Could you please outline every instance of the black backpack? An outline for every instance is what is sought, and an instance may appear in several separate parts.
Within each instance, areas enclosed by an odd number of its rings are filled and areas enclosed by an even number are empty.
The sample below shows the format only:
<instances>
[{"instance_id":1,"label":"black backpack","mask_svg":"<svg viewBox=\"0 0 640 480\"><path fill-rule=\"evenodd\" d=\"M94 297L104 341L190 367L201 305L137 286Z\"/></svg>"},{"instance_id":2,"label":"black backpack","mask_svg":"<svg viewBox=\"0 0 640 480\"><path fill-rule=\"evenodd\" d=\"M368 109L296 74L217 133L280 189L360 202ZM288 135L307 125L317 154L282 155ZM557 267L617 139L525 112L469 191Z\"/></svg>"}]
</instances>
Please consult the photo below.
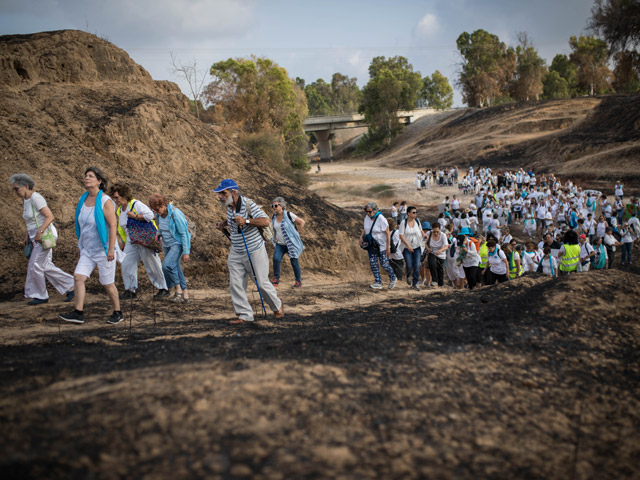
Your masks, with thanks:
<instances>
[{"instance_id":1,"label":"black backpack","mask_svg":"<svg viewBox=\"0 0 640 480\"><path fill-rule=\"evenodd\" d=\"M391 242L390 243L390 252L391 254L395 254L397 252L398 246L397 248L397 243L393 241L393 237L394 233L398 232L397 228L396 230L395 228L391 233L390 238Z\"/></svg>"}]
</instances>

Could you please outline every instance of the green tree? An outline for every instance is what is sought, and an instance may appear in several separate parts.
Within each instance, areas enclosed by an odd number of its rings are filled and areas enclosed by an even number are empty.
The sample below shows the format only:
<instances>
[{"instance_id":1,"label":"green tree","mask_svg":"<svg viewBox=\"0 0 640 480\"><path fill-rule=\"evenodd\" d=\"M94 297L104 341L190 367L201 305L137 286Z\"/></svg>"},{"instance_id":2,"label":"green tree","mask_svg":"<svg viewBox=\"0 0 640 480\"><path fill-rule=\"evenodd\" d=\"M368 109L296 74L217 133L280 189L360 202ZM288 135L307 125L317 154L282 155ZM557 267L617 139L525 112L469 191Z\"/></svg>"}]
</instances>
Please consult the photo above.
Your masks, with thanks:
<instances>
[{"instance_id":1,"label":"green tree","mask_svg":"<svg viewBox=\"0 0 640 480\"><path fill-rule=\"evenodd\" d=\"M530 42L527 34L523 32L518 34L519 44L516 49L516 66L515 77L510 89L511 97L519 101L538 100L543 91L543 79L546 73L545 61L539 56L536 50Z\"/></svg>"},{"instance_id":2,"label":"green tree","mask_svg":"<svg viewBox=\"0 0 640 480\"><path fill-rule=\"evenodd\" d=\"M608 47L606 42L595 37L575 36L571 36L569 42L572 52L569 58L578 68L578 87L579 91L592 95L597 94L602 94L611 89L611 81L612 73L607 65L608 53Z\"/></svg>"},{"instance_id":3,"label":"green tree","mask_svg":"<svg viewBox=\"0 0 640 480\"><path fill-rule=\"evenodd\" d=\"M333 109L333 113L351 113L357 111L361 100L361 93L359 88L357 85L357 78L353 77L349 77L340 73L334 73L332 77L331 85Z\"/></svg>"},{"instance_id":4,"label":"green tree","mask_svg":"<svg viewBox=\"0 0 640 480\"><path fill-rule=\"evenodd\" d=\"M615 64L614 73L615 81L614 79L613 86L617 92L636 92L640 90L640 53L626 50L618 52L614 56Z\"/></svg>"},{"instance_id":5,"label":"green tree","mask_svg":"<svg viewBox=\"0 0 640 480\"><path fill-rule=\"evenodd\" d=\"M637 0L596 0L591 11L592 15L588 23L590 30L594 33L604 38L610 47L610 53L620 52L628 49L634 49L640 45L640 2Z\"/></svg>"},{"instance_id":6,"label":"green tree","mask_svg":"<svg viewBox=\"0 0 640 480\"><path fill-rule=\"evenodd\" d=\"M569 57L563 54L557 54L553 59L548 71L556 71L560 77L564 79L567 85L568 93L570 97L574 97L577 95L578 77L578 69L576 65L570 61Z\"/></svg>"},{"instance_id":7,"label":"green tree","mask_svg":"<svg viewBox=\"0 0 640 480\"><path fill-rule=\"evenodd\" d=\"M302 124L307 114L306 98L304 93L288 75L285 69L279 66L270 59L252 57L248 59L230 59L216 63L210 68L210 73L214 80L204 89L204 99L218 111L218 118L234 132L240 132L240 136L249 136L259 133L265 133L275 138L282 148L282 156L290 168L305 170L309 168L305 153L306 139Z\"/></svg>"},{"instance_id":8,"label":"green tree","mask_svg":"<svg viewBox=\"0 0 640 480\"><path fill-rule=\"evenodd\" d=\"M333 99L331 86L322 79L318 79L315 81L305 86L304 90L307 100L309 115L329 115L333 113L332 108Z\"/></svg>"},{"instance_id":9,"label":"green tree","mask_svg":"<svg viewBox=\"0 0 640 480\"><path fill-rule=\"evenodd\" d=\"M483 30L479 29L470 34L464 31L456 41L458 50L462 58L458 80L457 84L461 87L464 101L470 106L478 106L491 105L494 99L506 95L513 79L516 66L516 54L513 48L506 46L498 37Z\"/></svg>"},{"instance_id":10,"label":"green tree","mask_svg":"<svg viewBox=\"0 0 640 480\"><path fill-rule=\"evenodd\" d=\"M437 110L440 110L452 107L453 103L453 90L447 78L437 70L429 78L428 74L423 80L423 84L421 94L421 98L425 101L427 105Z\"/></svg>"},{"instance_id":11,"label":"green tree","mask_svg":"<svg viewBox=\"0 0 640 480\"><path fill-rule=\"evenodd\" d=\"M555 70L550 70L545 77L543 81L543 97L546 99L552 99L569 98L570 96L568 84L566 80Z\"/></svg>"},{"instance_id":12,"label":"green tree","mask_svg":"<svg viewBox=\"0 0 640 480\"><path fill-rule=\"evenodd\" d=\"M365 141L373 148L380 145L383 141L389 144L391 138L402 129L402 125L398 122L396 114L398 110L407 110L415 108L422 82L421 73L413 71L413 67L405 57L397 56L387 59L383 57L375 57L372 61L369 68L370 80L362 91L362 103L358 111L365 114L365 119L369 126L369 130Z\"/></svg>"}]
</instances>

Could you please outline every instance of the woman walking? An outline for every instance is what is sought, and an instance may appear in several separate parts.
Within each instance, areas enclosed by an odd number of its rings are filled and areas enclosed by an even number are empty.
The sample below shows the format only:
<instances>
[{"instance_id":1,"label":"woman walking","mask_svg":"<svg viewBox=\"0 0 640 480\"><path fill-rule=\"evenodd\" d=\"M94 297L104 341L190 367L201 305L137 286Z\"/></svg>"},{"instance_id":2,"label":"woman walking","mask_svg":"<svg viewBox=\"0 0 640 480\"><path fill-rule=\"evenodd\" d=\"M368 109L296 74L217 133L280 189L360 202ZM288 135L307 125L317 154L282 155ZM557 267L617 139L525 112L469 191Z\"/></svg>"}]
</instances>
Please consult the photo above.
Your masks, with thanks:
<instances>
[{"instance_id":1,"label":"woman walking","mask_svg":"<svg viewBox=\"0 0 640 480\"><path fill-rule=\"evenodd\" d=\"M23 200L23 217L26 223L27 231L24 242L26 246L31 241L32 250L28 263L24 294L26 298L31 298L27 305L36 305L47 303L49 297L46 285L47 279L61 295L66 293L65 303L71 301L74 296L74 283L73 276L61 270L53 264L52 253L53 249L43 245L42 236L49 230L57 241L57 232L53 224L54 216L49 208L45 199L39 193L34 191L35 183L28 174L15 174L10 177L9 181L16 195Z\"/></svg>"},{"instance_id":2,"label":"woman walking","mask_svg":"<svg viewBox=\"0 0 640 480\"><path fill-rule=\"evenodd\" d=\"M361 247L365 238L374 241L367 247L370 265L375 281L375 282L369 286L373 289L382 289L382 280L379 267L379 263L389 276L390 281L388 288L393 289L396 284L396 276L389 262L390 250L390 232L387 220L378 209L376 202L368 202L364 209L366 214L364 221L364 227L360 239Z\"/></svg>"},{"instance_id":3,"label":"woman walking","mask_svg":"<svg viewBox=\"0 0 640 480\"><path fill-rule=\"evenodd\" d=\"M427 259L432 279L440 287L444 287L444 265L446 257L446 252L449 245L446 236L441 233L440 223L434 222L431 233L428 237L425 244L428 254L428 258Z\"/></svg>"},{"instance_id":4,"label":"woman walking","mask_svg":"<svg viewBox=\"0 0 640 480\"><path fill-rule=\"evenodd\" d=\"M406 266L406 274L407 284L410 284L413 290L419 290L420 267L423 241L424 236L422 228L417 216L417 211L415 207L411 206L407 209L408 218L400 224L399 230L402 252Z\"/></svg>"},{"instance_id":5,"label":"woman walking","mask_svg":"<svg viewBox=\"0 0 640 480\"><path fill-rule=\"evenodd\" d=\"M129 186L122 184L114 184L110 190L110 195L118 207L116 211L118 219L118 233L124 244L124 251L125 257L122 263L122 273L125 290L124 294L120 296L121 300L135 298L138 285L138 265L141 260L144 265L151 283L158 291L154 298L163 298L169 296L165 279L163 274L161 261L158 253L151 248L131 242L130 230L134 229L136 225L144 225L157 235L157 227L153 221L154 215L150 208L142 202L133 198Z\"/></svg>"},{"instance_id":6,"label":"woman walking","mask_svg":"<svg viewBox=\"0 0 640 480\"><path fill-rule=\"evenodd\" d=\"M75 228L80 256L74 273L75 289L75 310L58 316L68 322L80 324L84 323L84 303L86 290L85 285L87 280L97 266L99 272L99 280L109 297L114 310L107 322L111 324L116 324L122 321L123 317L120 307L117 289L115 285L116 255L121 255L116 242L117 222L114 203L109 196L103 193L107 187L107 180L97 167L89 167L84 173L84 186L87 191L82 196L77 204L75 216Z\"/></svg>"},{"instance_id":7,"label":"woman walking","mask_svg":"<svg viewBox=\"0 0 640 480\"><path fill-rule=\"evenodd\" d=\"M303 219L286 210L286 201L281 197L277 197L272 200L272 206L273 212L272 221L274 232L274 238L272 241L275 247L273 258L273 267L274 277L272 281L273 285L279 285L281 269L281 264L284 254L288 254L295 278L294 288L301 288L301 271L298 259L304 248L303 243L298 232L304 228L305 223Z\"/></svg>"},{"instance_id":8,"label":"woman walking","mask_svg":"<svg viewBox=\"0 0 640 480\"><path fill-rule=\"evenodd\" d=\"M175 294L168 300L174 303L189 303L189 294L187 290L187 285L180 262L181 258L186 264L190 260L191 236L186 218L181 210L168 203L166 197L159 193L153 193L149 199L149 205L156 214L156 219L164 253L164 260L162 264L162 269L168 290L175 289Z\"/></svg>"},{"instance_id":9,"label":"woman walking","mask_svg":"<svg viewBox=\"0 0 640 480\"><path fill-rule=\"evenodd\" d=\"M492 286L495 282L502 283L509 280L508 273L509 267L506 255L497 244L495 239L492 238L487 241L488 263L483 272L485 276L485 283Z\"/></svg>"}]
</instances>

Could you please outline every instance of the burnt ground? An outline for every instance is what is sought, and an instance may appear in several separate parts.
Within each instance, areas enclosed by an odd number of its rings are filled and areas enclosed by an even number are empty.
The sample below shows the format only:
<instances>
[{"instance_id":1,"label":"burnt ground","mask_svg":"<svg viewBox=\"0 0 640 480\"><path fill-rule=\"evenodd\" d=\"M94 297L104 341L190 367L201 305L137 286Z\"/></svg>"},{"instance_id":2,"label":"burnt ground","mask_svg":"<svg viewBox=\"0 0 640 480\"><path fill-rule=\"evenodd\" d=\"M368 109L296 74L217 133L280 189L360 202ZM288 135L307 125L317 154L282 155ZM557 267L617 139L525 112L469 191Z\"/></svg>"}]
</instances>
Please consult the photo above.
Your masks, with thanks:
<instances>
[{"instance_id":1,"label":"burnt ground","mask_svg":"<svg viewBox=\"0 0 640 480\"><path fill-rule=\"evenodd\" d=\"M0 380L0 463L4 478L244 478L639 478L640 470L640 334L637 301L640 290L636 268L633 272L607 271L554 280L536 275L470 292L435 288L417 294L401 284L394 291L368 292L364 279L354 283L315 279L298 291L279 286L287 314L282 321L265 320L238 328L226 323L232 313L226 291L200 291L188 306L158 305L154 312L149 293L127 306L134 317L116 326L105 325L105 297L89 295L90 318L83 326L60 325L55 316L64 306L51 303L25 317L24 303L5 303L0 318L3 335Z\"/></svg>"}]
</instances>

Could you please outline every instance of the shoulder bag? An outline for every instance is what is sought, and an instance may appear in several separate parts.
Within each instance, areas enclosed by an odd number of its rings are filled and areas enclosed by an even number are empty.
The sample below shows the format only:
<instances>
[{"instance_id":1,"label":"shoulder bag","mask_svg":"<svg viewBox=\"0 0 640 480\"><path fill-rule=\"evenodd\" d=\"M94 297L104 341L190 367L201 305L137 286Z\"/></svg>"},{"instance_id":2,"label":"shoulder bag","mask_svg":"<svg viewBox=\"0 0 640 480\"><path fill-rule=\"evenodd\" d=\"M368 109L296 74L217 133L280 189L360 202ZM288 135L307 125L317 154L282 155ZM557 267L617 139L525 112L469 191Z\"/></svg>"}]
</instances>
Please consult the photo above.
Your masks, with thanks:
<instances>
[{"instance_id":1,"label":"shoulder bag","mask_svg":"<svg viewBox=\"0 0 640 480\"><path fill-rule=\"evenodd\" d=\"M41 235L41 244L43 249L47 250L56 247L56 238L49 226ZM31 203L34 219L38 230L39 230L39 226L36 211L32 203ZM25 253L26 256L26 250ZM30 257L30 251L29 254Z\"/></svg>"}]
</instances>

